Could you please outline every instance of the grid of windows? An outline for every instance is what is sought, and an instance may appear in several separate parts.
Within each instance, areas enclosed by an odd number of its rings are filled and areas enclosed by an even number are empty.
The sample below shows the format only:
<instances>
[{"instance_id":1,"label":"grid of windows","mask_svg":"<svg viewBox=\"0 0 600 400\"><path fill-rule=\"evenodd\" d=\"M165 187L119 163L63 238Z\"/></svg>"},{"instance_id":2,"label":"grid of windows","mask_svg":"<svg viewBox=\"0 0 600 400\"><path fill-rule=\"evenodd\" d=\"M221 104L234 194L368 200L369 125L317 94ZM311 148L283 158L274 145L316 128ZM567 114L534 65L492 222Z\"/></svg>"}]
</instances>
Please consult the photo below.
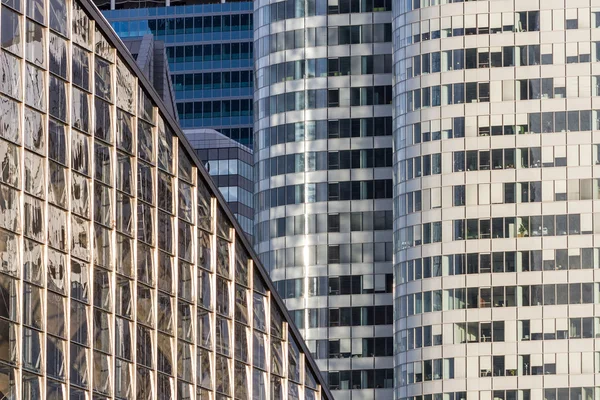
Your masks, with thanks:
<instances>
[{"instance_id":1,"label":"grid of windows","mask_svg":"<svg viewBox=\"0 0 600 400\"><path fill-rule=\"evenodd\" d=\"M0 186L0 397L9 399L72 398L154 399L159 398L206 398L237 399L266 398L268 391L275 394L270 398L331 398L318 372L273 287L227 211L205 171L192 156L189 145L145 81L132 58L92 4L84 0L51 0L31 2L4 2L0 7L2 75L0 86L0 153L3 160ZM271 346L280 350L279 365L267 361Z\"/></svg>"},{"instance_id":2,"label":"grid of windows","mask_svg":"<svg viewBox=\"0 0 600 400\"><path fill-rule=\"evenodd\" d=\"M111 4L102 0L95 0L117 33L124 38L141 36L151 34L157 40L165 42L166 50L180 125L187 129L207 127L215 129L229 137L251 148L253 144L252 135L253 54L252 39L253 25L252 2L231 2L215 4L190 4L178 1L160 4L125 0L116 2L111 10Z\"/></svg>"},{"instance_id":3,"label":"grid of windows","mask_svg":"<svg viewBox=\"0 0 600 400\"><path fill-rule=\"evenodd\" d=\"M599 298L595 239L598 221L595 210L599 118L594 106L598 92L598 79L593 68L599 58L597 37L599 10L589 4L505 1L399 0L393 3L394 73L394 288L395 398L415 400L456 399L522 399L597 398L600 392L591 379L580 385L575 381L598 370L595 309ZM452 375L444 363L451 358ZM554 34L561 39L548 40Z\"/></svg>"},{"instance_id":4,"label":"grid of windows","mask_svg":"<svg viewBox=\"0 0 600 400\"><path fill-rule=\"evenodd\" d=\"M327 374L330 387L345 399L389 399L393 392L391 325L393 320L391 287L385 285L392 273L392 140L392 45L391 2L384 0L289 0L281 2L258 0L254 2L255 15L254 46L255 67L254 100L255 164L255 246L296 320L301 321L310 350L317 355L319 367Z\"/></svg>"}]
</instances>

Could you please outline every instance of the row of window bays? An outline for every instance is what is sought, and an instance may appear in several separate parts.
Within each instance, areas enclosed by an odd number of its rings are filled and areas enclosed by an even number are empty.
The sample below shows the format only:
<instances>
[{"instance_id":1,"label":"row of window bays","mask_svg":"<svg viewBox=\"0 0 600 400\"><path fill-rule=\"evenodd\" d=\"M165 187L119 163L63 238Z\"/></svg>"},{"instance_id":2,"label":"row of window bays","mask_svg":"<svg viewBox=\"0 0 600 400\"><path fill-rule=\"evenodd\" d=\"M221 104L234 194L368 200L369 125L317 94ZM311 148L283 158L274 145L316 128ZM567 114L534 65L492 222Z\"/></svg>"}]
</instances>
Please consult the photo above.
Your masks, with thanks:
<instances>
[{"instance_id":1,"label":"row of window bays","mask_svg":"<svg viewBox=\"0 0 600 400\"><path fill-rule=\"evenodd\" d=\"M377 388L378 389L390 389L394 388L394 369L380 369L364 370L352 369L354 370L332 371L322 373L327 377L328 385L331 390L369 389Z\"/></svg>"},{"instance_id":2,"label":"row of window bays","mask_svg":"<svg viewBox=\"0 0 600 400\"><path fill-rule=\"evenodd\" d=\"M144 21L139 21L142 23L147 22L148 27L155 36L176 35L200 33L223 32L231 32L247 30L251 30L253 25L253 13L232 13L234 14L211 15L188 17L165 18L151 19Z\"/></svg>"},{"instance_id":3,"label":"row of window bays","mask_svg":"<svg viewBox=\"0 0 600 400\"><path fill-rule=\"evenodd\" d=\"M326 1L312 0L286 0L265 5L256 10L257 18L257 28L277 21L281 21L287 19L299 18L323 15L329 15L355 13L363 13L391 11L392 4L391 0L330 0Z\"/></svg>"},{"instance_id":4,"label":"row of window bays","mask_svg":"<svg viewBox=\"0 0 600 400\"><path fill-rule=\"evenodd\" d=\"M166 47L166 53L168 62L171 66L175 64L208 61L253 59L253 46L251 41L246 41L242 42L216 43L211 44L197 45L173 46Z\"/></svg>"},{"instance_id":5,"label":"row of window bays","mask_svg":"<svg viewBox=\"0 0 600 400\"><path fill-rule=\"evenodd\" d=\"M198 73L172 74L171 79L173 85L173 89L177 92L183 92L197 90L204 90L251 87L253 80L253 70L235 70L233 71L225 71Z\"/></svg>"},{"instance_id":6,"label":"row of window bays","mask_svg":"<svg viewBox=\"0 0 600 400\"><path fill-rule=\"evenodd\" d=\"M367 168L377 168L392 167L392 148L372 148L368 149L347 150L331 151L308 151L304 153L286 154L257 162L256 169L259 180L266 179L279 175L303 172Z\"/></svg>"},{"instance_id":7,"label":"row of window bays","mask_svg":"<svg viewBox=\"0 0 600 400\"><path fill-rule=\"evenodd\" d=\"M336 359L353 358L376 357L389 357L393 356L394 350L393 337L370 337L372 338L334 339L320 339L306 342L314 359Z\"/></svg>"},{"instance_id":8,"label":"row of window bays","mask_svg":"<svg viewBox=\"0 0 600 400\"><path fill-rule=\"evenodd\" d=\"M575 318L551 318L539 319L482 321L460 322L420 326L401 330L395 332L395 339L398 347L398 351L403 352L428 347L452 344L506 342L578 339L591 339L600 337L600 317L577 317Z\"/></svg>"},{"instance_id":9,"label":"row of window bays","mask_svg":"<svg viewBox=\"0 0 600 400\"><path fill-rule=\"evenodd\" d=\"M483 287L472 287L434 290L430 291L424 291L396 297L394 308L397 318L403 318L424 313L470 309L477 309L511 307L529 307L539 306L600 304L600 283L585 282L579 283L526 285Z\"/></svg>"},{"instance_id":10,"label":"row of window bays","mask_svg":"<svg viewBox=\"0 0 600 400\"><path fill-rule=\"evenodd\" d=\"M396 274L396 284L403 284L412 281L435 277L471 274L506 273L522 272L557 271L595 269L600 268L600 248L573 248L567 249L516 251L477 253L468 253L433 256L398 262L394 267Z\"/></svg>"},{"instance_id":11,"label":"row of window bays","mask_svg":"<svg viewBox=\"0 0 600 400\"><path fill-rule=\"evenodd\" d=\"M600 164L600 144L583 144L581 145L568 145L496 149L488 150L478 150L456 151L449 153L436 153L404 159L397 164L399 182L404 182L409 180L443 173L522 169L563 167L572 166L589 166Z\"/></svg>"},{"instance_id":12,"label":"row of window bays","mask_svg":"<svg viewBox=\"0 0 600 400\"><path fill-rule=\"evenodd\" d=\"M398 397L398 400L467 400L467 393L469 393L469 399L476 400L530 400L536 398L531 395L532 389L501 389L499 390L480 390L465 392L449 392L410 396L406 397ZM537 392L544 396L542 400L578 400L582 399L589 400L596 400L600 399L600 387L565 387L563 388L555 388L533 389L534 394ZM447 3L458 2L462 2L462 0L441 0ZM480 0L470 0L473 1L482 1ZM440 0L431 0L435 2Z\"/></svg>"},{"instance_id":13,"label":"row of window bays","mask_svg":"<svg viewBox=\"0 0 600 400\"><path fill-rule=\"evenodd\" d=\"M383 86L349 87L326 89L309 89L305 91L299 91L283 93L262 98L255 102L255 121L274 114L311 109L339 107L386 105L391 105L393 97L391 84Z\"/></svg>"},{"instance_id":14,"label":"row of window bays","mask_svg":"<svg viewBox=\"0 0 600 400\"><path fill-rule=\"evenodd\" d=\"M300 278L281 280L274 283L278 292L283 299L299 298L304 297L307 292L309 297L318 296L345 295L351 295L385 293L392 293L392 284L393 278L392 274L377 274L373 275L348 275L336 277L330 277L324 276L308 278L308 289L305 290L306 278Z\"/></svg>"},{"instance_id":15,"label":"row of window bays","mask_svg":"<svg viewBox=\"0 0 600 400\"><path fill-rule=\"evenodd\" d=\"M349 212L336 213L306 214L271 219L260 223L268 223L272 238L298 235L340 232L345 233L352 232L392 230L393 226L392 210L383 210L381 211Z\"/></svg>"},{"instance_id":16,"label":"row of window bays","mask_svg":"<svg viewBox=\"0 0 600 400\"><path fill-rule=\"evenodd\" d=\"M580 77L574 76L570 77L540 78L512 80L507 80L472 82L438 85L411 90L401 93L397 99L400 109L409 112L424 108L458 104L467 104L481 102L522 101L529 100L574 98L600 96L600 76L591 76Z\"/></svg>"},{"instance_id":17,"label":"row of window bays","mask_svg":"<svg viewBox=\"0 0 600 400\"><path fill-rule=\"evenodd\" d=\"M259 130L256 134L256 140L259 150L279 144L327 139L348 138L358 138L382 136L392 136L392 117L368 117L366 118L340 119L332 120L312 120L293 123L282 124Z\"/></svg>"},{"instance_id":18,"label":"row of window bays","mask_svg":"<svg viewBox=\"0 0 600 400\"><path fill-rule=\"evenodd\" d=\"M318 265L323 266L329 264L345 264L347 267L350 263L359 264L374 264L378 268L391 268L382 264L378 265L376 264L392 262L393 256L393 247L391 242L368 242L364 243L359 243L336 245L306 245L294 247L290 247L264 252L260 254L261 259L266 268L272 271L276 269L290 268L294 267L298 269ZM261 238L260 242L268 240L268 238Z\"/></svg>"},{"instance_id":19,"label":"row of window bays","mask_svg":"<svg viewBox=\"0 0 600 400\"><path fill-rule=\"evenodd\" d=\"M497 13L463 14L425 20L404 25L398 29L400 36L404 38L398 45L405 46L419 42L444 38L474 35L483 35L507 33L563 31L562 30L600 28L600 13L597 8L575 8L565 9L561 8L551 10L540 10L509 12Z\"/></svg>"},{"instance_id":20,"label":"row of window bays","mask_svg":"<svg viewBox=\"0 0 600 400\"><path fill-rule=\"evenodd\" d=\"M451 233L453 241L504 238L511 239L517 238L563 236L570 235L589 235L600 232L600 218L591 213L585 214L543 215L529 216L458 219L451 221L441 221L415 224L407 226L393 232L397 250L404 250L411 247L434 243L442 243L444 237Z\"/></svg>"},{"instance_id":21,"label":"row of window bays","mask_svg":"<svg viewBox=\"0 0 600 400\"><path fill-rule=\"evenodd\" d=\"M600 200L600 180L595 178L587 179L557 180L520 182L496 183L486 183L450 186L418 190L397 195L394 200L398 216L404 216L412 213L445 207L452 207L498 204L507 204L561 201L574 200Z\"/></svg>"},{"instance_id":22,"label":"row of window bays","mask_svg":"<svg viewBox=\"0 0 600 400\"><path fill-rule=\"evenodd\" d=\"M397 126L395 136L400 148L416 144L447 139L467 137L508 136L526 134L583 132L600 129L600 110L571 110L569 111L543 112L535 112L526 114L484 115L476 117L463 117L447 118L439 120L432 120Z\"/></svg>"},{"instance_id":23,"label":"row of window bays","mask_svg":"<svg viewBox=\"0 0 600 400\"><path fill-rule=\"evenodd\" d=\"M293 61L282 62L258 69L255 81L255 87L260 88L282 82L308 78L335 76L386 74L392 73L392 54L380 54L378 55L350 56L345 57L315 58Z\"/></svg>"},{"instance_id":24,"label":"row of window bays","mask_svg":"<svg viewBox=\"0 0 600 400\"><path fill-rule=\"evenodd\" d=\"M329 183L324 182L282 186L264 190L255 195L255 199L254 203L260 212L270 208L288 205L332 201L359 200L388 199L393 198L393 192L392 179L371 179L362 181L346 181Z\"/></svg>"},{"instance_id":25,"label":"row of window bays","mask_svg":"<svg viewBox=\"0 0 600 400\"><path fill-rule=\"evenodd\" d=\"M284 31L264 36L255 41L255 50L259 58L281 51L296 49L303 49L307 47L330 46L358 44L383 43L390 43L392 40L392 28L391 23L376 23L372 24L339 26L330 26L300 29Z\"/></svg>"},{"instance_id":26,"label":"row of window bays","mask_svg":"<svg viewBox=\"0 0 600 400\"><path fill-rule=\"evenodd\" d=\"M460 378L510 377L536 375L568 375L592 374L600 372L600 352L584 352L540 353L501 355L486 355L417 361L400 364L399 369L399 381L402 386L435 380Z\"/></svg>"},{"instance_id":27,"label":"row of window bays","mask_svg":"<svg viewBox=\"0 0 600 400\"><path fill-rule=\"evenodd\" d=\"M396 76L403 80L421 75L459 70L473 69L546 65L559 64L566 64L592 62L600 62L600 42L563 43L555 44L487 47L447 50L417 55L398 61L395 68Z\"/></svg>"}]
</instances>

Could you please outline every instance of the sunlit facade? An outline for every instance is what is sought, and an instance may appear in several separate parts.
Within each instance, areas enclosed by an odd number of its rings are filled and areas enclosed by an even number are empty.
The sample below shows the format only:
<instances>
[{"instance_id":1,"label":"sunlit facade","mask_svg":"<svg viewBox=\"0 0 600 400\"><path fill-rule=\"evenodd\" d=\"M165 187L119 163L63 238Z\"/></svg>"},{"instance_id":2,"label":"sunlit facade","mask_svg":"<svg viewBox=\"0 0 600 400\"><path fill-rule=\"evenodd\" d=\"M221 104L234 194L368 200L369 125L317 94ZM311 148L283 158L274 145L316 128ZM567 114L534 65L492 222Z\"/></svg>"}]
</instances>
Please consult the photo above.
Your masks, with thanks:
<instances>
[{"instance_id":1,"label":"sunlit facade","mask_svg":"<svg viewBox=\"0 0 600 400\"><path fill-rule=\"evenodd\" d=\"M224 201L178 127L125 48L95 6L87 0L32 0L28 1L4 1L0 9L1 42L0 57L0 363L0 398L5 399L210 399L331 399L304 343L267 276Z\"/></svg>"},{"instance_id":2,"label":"sunlit facade","mask_svg":"<svg viewBox=\"0 0 600 400\"><path fill-rule=\"evenodd\" d=\"M395 398L402 400L440 399L449 400L516 400L599 399L600 349L595 347L600 336L598 267L600 263L597 235L600 231L598 170L599 86L600 4L594 1L498 1L395 0L393 5L394 53L394 224Z\"/></svg>"},{"instance_id":3,"label":"sunlit facade","mask_svg":"<svg viewBox=\"0 0 600 400\"><path fill-rule=\"evenodd\" d=\"M255 216L254 245L305 338L336 399L391 399L393 390L392 285L392 119L391 0L293 0L281 2L258 0L254 2L254 40L255 74L254 94Z\"/></svg>"}]
</instances>

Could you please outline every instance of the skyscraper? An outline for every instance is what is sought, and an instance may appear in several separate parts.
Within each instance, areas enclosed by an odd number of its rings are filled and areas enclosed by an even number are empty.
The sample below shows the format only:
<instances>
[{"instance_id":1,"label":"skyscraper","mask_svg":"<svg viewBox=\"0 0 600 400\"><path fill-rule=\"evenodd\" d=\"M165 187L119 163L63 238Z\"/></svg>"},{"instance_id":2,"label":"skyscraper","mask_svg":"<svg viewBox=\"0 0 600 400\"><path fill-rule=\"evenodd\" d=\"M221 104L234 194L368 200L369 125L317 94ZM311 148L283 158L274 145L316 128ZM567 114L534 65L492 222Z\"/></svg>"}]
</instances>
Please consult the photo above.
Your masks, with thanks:
<instances>
[{"instance_id":1,"label":"skyscraper","mask_svg":"<svg viewBox=\"0 0 600 400\"><path fill-rule=\"evenodd\" d=\"M252 147L253 50L252 41L253 25L252 2L246 1L221 2L186 0L176 1L94 0L122 39L153 34L156 40L165 42L180 124L184 130L189 129L212 128L248 147Z\"/></svg>"},{"instance_id":2,"label":"skyscraper","mask_svg":"<svg viewBox=\"0 0 600 400\"><path fill-rule=\"evenodd\" d=\"M252 241L254 227L253 220L254 216L253 197L253 154L251 149L229 138L214 130L207 129L185 130L186 137L211 176L243 229Z\"/></svg>"},{"instance_id":3,"label":"skyscraper","mask_svg":"<svg viewBox=\"0 0 600 400\"><path fill-rule=\"evenodd\" d=\"M255 109L255 246L301 330L322 371L326 371L329 385L339 399L389 399L392 395L393 380L392 339L392 126L391 2L382 0L304 1L271 2L259 0L254 2Z\"/></svg>"},{"instance_id":4,"label":"skyscraper","mask_svg":"<svg viewBox=\"0 0 600 400\"><path fill-rule=\"evenodd\" d=\"M179 128L123 44L90 0L6 1L0 7L1 40L0 45L0 277L0 399L67 399L112 398L121 399L332 399L304 343L242 231Z\"/></svg>"},{"instance_id":5,"label":"skyscraper","mask_svg":"<svg viewBox=\"0 0 600 400\"><path fill-rule=\"evenodd\" d=\"M600 231L598 178L599 84L598 79L600 10L595 1L402 1L394 1L394 64L395 282L396 399L505 399L599 399L600 391L596 378L600 372L600 353L595 340L600 334L600 320L596 315L600 297L600 285L596 280L600 257L596 236Z\"/></svg>"}]
</instances>

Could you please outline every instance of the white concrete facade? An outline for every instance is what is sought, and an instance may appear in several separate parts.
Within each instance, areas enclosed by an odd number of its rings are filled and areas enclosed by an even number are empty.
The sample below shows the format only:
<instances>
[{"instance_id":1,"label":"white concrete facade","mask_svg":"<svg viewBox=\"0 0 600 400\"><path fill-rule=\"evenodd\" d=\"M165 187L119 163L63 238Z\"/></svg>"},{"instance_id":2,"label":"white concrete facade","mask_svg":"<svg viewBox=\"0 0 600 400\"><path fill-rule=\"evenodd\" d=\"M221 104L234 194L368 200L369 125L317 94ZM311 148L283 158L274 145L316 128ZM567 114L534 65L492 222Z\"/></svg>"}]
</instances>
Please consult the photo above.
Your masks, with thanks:
<instances>
[{"instance_id":1,"label":"white concrete facade","mask_svg":"<svg viewBox=\"0 0 600 400\"><path fill-rule=\"evenodd\" d=\"M509 0L452 2L448 0L397 0L393 2L394 122L394 286L395 399L407 400L513 400L600 399L600 348L595 348L600 334L600 302L599 201L600 92L597 79L600 72L600 2L593 0Z\"/></svg>"}]
</instances>

